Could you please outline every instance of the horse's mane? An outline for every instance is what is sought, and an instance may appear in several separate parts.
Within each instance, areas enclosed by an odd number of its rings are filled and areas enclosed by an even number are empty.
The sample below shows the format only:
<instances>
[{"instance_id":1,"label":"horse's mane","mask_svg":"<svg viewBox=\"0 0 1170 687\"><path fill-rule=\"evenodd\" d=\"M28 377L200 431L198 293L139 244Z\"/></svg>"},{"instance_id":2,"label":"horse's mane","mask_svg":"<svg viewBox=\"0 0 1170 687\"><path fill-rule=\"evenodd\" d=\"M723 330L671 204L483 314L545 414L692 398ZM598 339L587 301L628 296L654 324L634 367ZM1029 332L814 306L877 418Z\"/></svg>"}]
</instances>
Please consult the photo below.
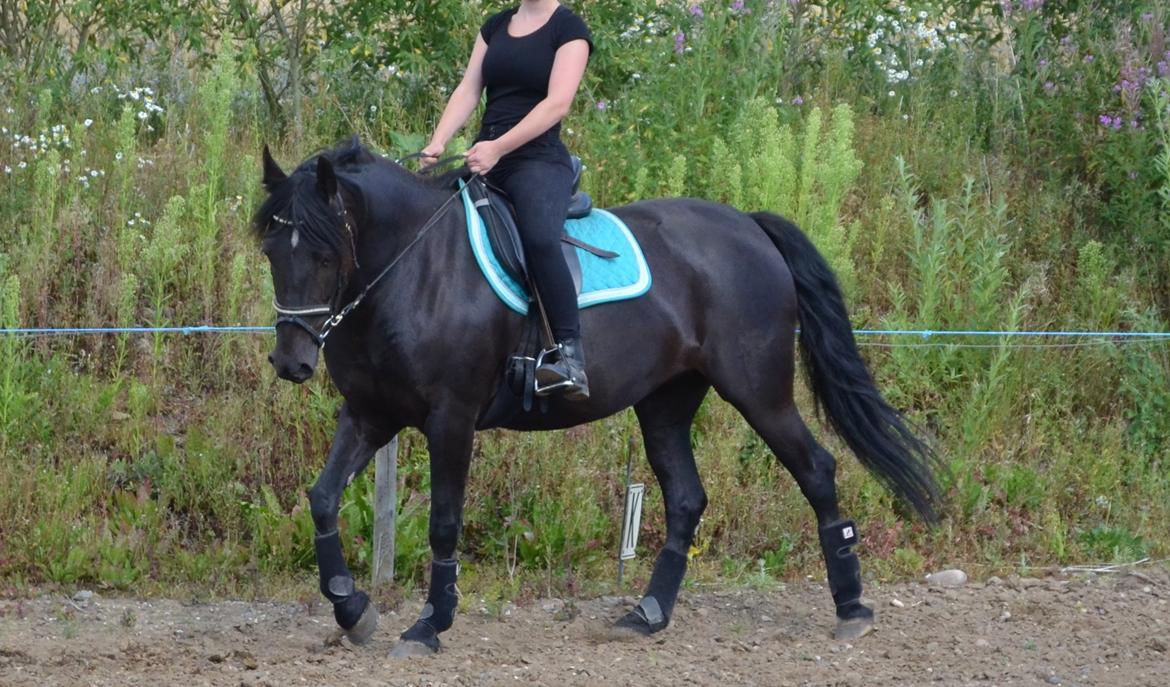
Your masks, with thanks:
<instances>
[{"instance_id":1,"label":"horse's mane","mask_svg":"<svg viewBox=\"0 0 1170 687\"><path fill-rule=\"evenodd\" d=\"M315 152L303 161L286 179L270 186L268 196L253 216L252 231L259 239L293 225L298 229L300 238L313 247L339 251L344 239L336 213L316 190L318 158L324 157L333 164L340 184L349 191L360 192L364 190L352 179L356 174L371 166L377 166L394 175L433 189L453 189L456 179L467 174L465 166L436 175L414 173L363 145L357 136L352 136L334 147Z\"/></svg>"}]
</instances>

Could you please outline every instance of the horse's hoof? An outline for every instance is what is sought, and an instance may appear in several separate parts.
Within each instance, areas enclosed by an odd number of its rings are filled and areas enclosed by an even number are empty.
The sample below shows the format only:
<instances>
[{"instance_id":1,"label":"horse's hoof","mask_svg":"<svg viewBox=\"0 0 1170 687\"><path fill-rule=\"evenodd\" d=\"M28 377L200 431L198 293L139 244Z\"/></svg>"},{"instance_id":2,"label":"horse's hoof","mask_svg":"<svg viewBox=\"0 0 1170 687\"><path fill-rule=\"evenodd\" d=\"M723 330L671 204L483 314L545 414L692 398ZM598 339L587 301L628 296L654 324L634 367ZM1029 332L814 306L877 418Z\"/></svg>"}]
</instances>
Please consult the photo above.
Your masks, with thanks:
<instances>
[{"instance_id":1,"label":"horse's hoof","mask_svg":"<svg viewBox=\"0 0 1170 687\"><path fill-rule=\"evenodd\" d=\"M636 611L631 611L617 621L614 625L615 635L620 637L622 635L631 635L641 637L646 637L661 629L652 627L643 616Z\"/></svg>"},{"instance_id":2,"label":"horse's hoof","mask_svg":"<svg viewBox=\"0 0 1170 687\"><path fill-rule=\"evenodd\" d=\"M427 644L418 641L406 640L399 640L389 654L389 658L405 658L423 656L430 656L437 653L438 647L433 648Z\"/></svg>"},{"instance_id":3,"label":"horse's hoof","mask_svg":"<svg viewBox=\"0 0 1170 687\"><path fill-rule=\"evenodd\" d=\"M853 641L859 639L871 632L874 628L874 618L871 616L846 619L839 619L833 633L833 639L840 641Z\"/></svg>"},{"instance_id":4,"label":"horse's hoof","mask_svg":"<svg viewBox=\"0 0 1170 687\"><path fill-rule=\"evenodd\" d=\"M379 621L379 614L374 603L370 601L355 624L349 629L345 630L345 634L349 641L356 645L363 645L370 641L378 627Z\"/></svg>"}]
</instances>

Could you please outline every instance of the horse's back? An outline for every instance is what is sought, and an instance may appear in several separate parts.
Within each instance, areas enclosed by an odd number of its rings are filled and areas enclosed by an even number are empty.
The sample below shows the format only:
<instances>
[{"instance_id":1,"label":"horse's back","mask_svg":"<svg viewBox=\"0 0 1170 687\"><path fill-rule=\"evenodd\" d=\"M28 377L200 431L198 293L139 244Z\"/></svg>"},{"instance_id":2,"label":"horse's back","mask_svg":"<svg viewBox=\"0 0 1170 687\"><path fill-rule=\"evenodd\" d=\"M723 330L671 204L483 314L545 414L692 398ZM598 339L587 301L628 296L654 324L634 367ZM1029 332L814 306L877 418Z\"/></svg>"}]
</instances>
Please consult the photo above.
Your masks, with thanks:
<instances>
[{"instance_id":1,"label":"horse's back","mask_svg":"<svg viewBox=\"0 0 1170 687\"><path fill-rule=\"evenodd\" d=\"M661 304L673 302L680 306L705 304L743 316L751 314L795 323L795 293L790 272L780 252L764 230L750 215L726 205L693 198L668 198L641 201L611 209L613 213L623 219L640 242L652 272L655 287L650 290ZM678 302L678 293L689 293L689 302Z\"/></svg>"}]
</instances>

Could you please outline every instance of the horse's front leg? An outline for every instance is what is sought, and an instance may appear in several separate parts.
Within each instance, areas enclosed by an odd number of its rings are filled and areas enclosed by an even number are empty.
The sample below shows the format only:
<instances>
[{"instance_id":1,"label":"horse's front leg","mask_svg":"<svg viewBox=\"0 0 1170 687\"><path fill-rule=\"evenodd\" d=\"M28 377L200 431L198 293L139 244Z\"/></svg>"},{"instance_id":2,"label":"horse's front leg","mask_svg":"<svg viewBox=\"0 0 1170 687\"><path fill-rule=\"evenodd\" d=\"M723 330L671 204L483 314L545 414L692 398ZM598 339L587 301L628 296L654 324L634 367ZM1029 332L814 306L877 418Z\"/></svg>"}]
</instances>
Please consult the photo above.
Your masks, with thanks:
<instances>
[{"instance_id":1,"label":"horse's front leg","mask_svg":"<svg viewBox=\"0 0 1170 687\"><path fill-rule=\"evenodd\" d=\"M341 410L339 421L325 467L309 493L312 515L315 527L315 550L319 572L321 593L333 604L335 620L353 643L361 644L369 640L377 628L378 612L365 592L357 590L353 577L345 562L338 531L338 512L342 493L346 487L366 466L377 449L393 438L393 432L373 427L355 417L346 404Z\"/></svg>"},{"instance_id":2,"label":"horse's front leg","mask_svg":"<svg viewBox=\"0 0 1170 687\"><path fill-rule=\"evenodd\" d=\"M403 633L391 655L402 656L434 653L440 649L439 633L451 628L458 602L456 547L462 524L465 491L474 435L474 414L433 412L424 427L430 453L431 499L429 538L433 556L429 592L421 614L415 624Z\"/></svg>"}]
</instances>

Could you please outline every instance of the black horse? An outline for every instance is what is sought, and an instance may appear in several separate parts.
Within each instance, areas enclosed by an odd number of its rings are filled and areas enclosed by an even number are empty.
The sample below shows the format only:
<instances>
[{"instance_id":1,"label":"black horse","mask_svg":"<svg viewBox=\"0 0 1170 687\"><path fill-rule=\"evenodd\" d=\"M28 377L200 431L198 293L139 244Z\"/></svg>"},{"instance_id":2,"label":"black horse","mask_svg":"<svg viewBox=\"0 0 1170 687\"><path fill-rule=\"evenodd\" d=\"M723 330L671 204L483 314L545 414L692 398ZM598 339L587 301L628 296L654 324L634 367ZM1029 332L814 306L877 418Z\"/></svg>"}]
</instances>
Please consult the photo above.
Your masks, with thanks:
<instances>
[{"instance_id":1,"label":"black horse","mask_svg":"<svg viewBox=\"0 0 1170 687\"><path fill-rule=\"evenodd\" d=\"M793 476L815 512L841 639L859 637L873 626L873 610L862 604L856 528L838 512L834 458L816 442L793 402L797 323L806 374L824 415L869 471L926 520L935 521L941 499L935 476L939 462L877 390L855 344L841 293L829 266L802 232L784 218L694 199L648 200L613 209L638 237L653 273L654 287L641 298L587 309L580 316L589 348L590 400L572 403L552 397L545 412L520 413L501 425L523 431L565 428L600 419L633 405L642 429L647 456L664 495L668 534L642 601L616 624L641 635L657 632L669 624L695 530L707 501L690 445L691 420L711 387L739 410ZM415 173L368 151L355 140L311 158L287 177L264 148L263 183L269 193L253 224L270 264L279 316L270 361L280 377L300 384L313 375L323 334L328 334L325 356L332 380L345 399L325 468L310 492L321 592L333 603L336 620L356 643L371 638L378 614L345 565L337 529L340 495L378 449L405 427L419 427L428 441L432 484L429 539L433 555L429 593L419 620L402 634L395 653L437 651L440 633L451 627L457 602L455 561L474 431L501 384L505 361L520 339L524 319L499 301L476 267L464 226L464 212L450 185Z\"/></svg>"}]
</instances>

